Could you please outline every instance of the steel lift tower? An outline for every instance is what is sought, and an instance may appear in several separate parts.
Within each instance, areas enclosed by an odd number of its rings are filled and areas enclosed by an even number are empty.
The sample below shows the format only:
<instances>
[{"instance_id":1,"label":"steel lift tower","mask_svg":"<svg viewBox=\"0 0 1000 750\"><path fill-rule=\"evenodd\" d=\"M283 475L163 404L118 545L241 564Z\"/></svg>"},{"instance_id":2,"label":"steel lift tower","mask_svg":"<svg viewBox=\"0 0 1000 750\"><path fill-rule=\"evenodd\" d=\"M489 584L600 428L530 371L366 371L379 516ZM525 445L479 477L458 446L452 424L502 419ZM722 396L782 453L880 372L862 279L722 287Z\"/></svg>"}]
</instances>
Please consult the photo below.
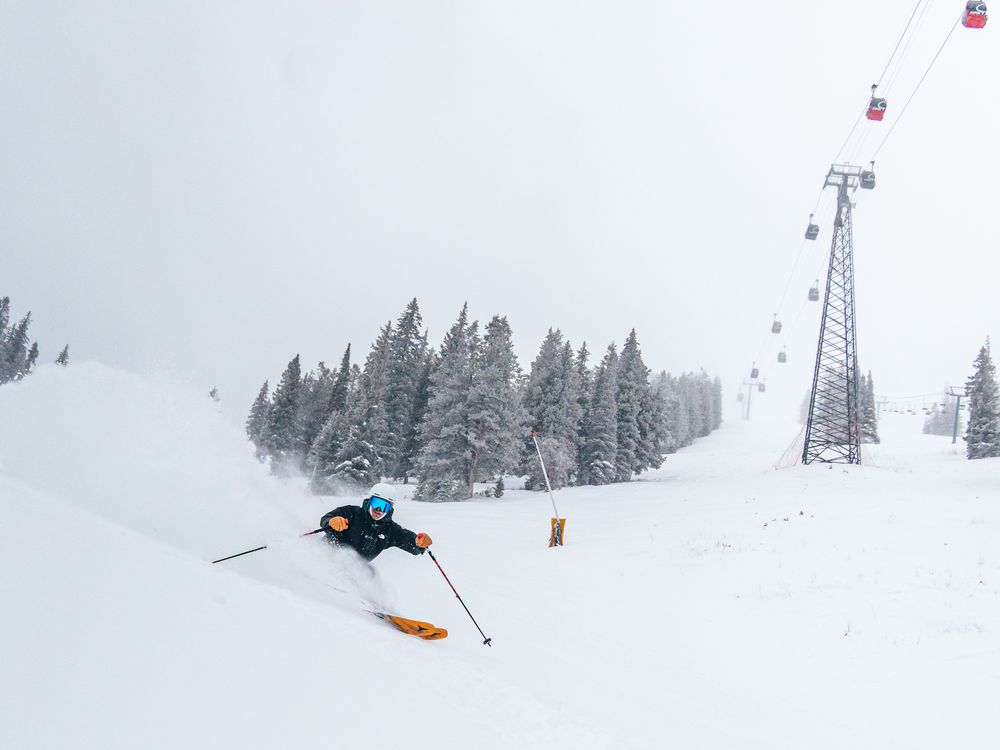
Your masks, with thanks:
<instances>
[{"instance_id":1,"label":"steel lift tower","mask_svg":"<svg viewBox=\"0 0 1000 750\"><path fill-rule=\"evenodd\" d=\"M838 197L820 332L802 458L803 465L815 462L860 464L860 435L858 371L857 365L851 193L859 188L874 188L874 172L845 164L833 164L829 171L823 187L837 187Z\"/></svg>"}]
</instances>

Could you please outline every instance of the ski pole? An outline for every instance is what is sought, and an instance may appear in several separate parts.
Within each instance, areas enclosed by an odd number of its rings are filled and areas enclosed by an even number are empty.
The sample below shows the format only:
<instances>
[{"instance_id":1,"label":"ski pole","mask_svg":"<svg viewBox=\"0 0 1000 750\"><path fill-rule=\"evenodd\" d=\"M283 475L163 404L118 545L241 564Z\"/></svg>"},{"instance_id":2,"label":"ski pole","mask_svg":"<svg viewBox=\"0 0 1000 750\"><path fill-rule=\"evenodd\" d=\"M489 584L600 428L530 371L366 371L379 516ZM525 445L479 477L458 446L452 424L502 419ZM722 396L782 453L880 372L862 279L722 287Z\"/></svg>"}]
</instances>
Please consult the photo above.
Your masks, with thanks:
<instances>
[{"instance_id":1,"label":"ski pole","mask_svg":"<svg viewBox=\"0 0 1000 750\"><path fill-rule=\"evenodd\" d=\"M455 588L444 572L433 553L429 548L427 551L431 558L435 563L456 596L484 639L483 644L491 647L491 638L485 636L485 634L481 629Z\"/></svg>"},{"instance_id":2,"label":"ski pole","mask_svg":"<svg viewBox=\"0 0 1000 750\"><path fill-rule=\"evenodd\" d=\"M212 564L214 564L258 551L269 548L267 544L259 547L225 557L212 561ZM325 530L320 528L300 535L300 537L304 537L319 533Z\"/></svg>"}]
</instances>

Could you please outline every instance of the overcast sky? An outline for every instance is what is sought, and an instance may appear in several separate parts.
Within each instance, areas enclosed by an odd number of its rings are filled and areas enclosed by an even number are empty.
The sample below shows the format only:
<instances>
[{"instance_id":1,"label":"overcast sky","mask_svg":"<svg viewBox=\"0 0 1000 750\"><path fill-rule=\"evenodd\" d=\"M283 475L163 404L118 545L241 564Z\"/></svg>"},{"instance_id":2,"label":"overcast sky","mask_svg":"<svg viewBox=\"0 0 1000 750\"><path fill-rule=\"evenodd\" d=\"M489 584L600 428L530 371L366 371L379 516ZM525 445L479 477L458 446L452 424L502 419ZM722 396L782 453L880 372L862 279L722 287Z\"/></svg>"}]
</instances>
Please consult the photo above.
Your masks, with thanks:
<instances>
[{"instance_id":1,"label":"overcast sky","mask_svg":"<svg viewBox=\"0 0 1000 750\"><path fill-rule=\"evenodd\" d=\"M417 296L435 346L467 299L474 318L508 315L525 369L550 325L597 353L635 327L649 367L674 371L704 368L723 377L728 407L755 357L769 383L768 400L798 404L811 379L821 305L803 303L829 252L833 192L821 203L819 240L804 247L801 238L825 175L893 50L915 2L518 2L9 2L0 5L0 295L10 295L16 315L31 309L44 362L69 342L73 360L93 359L139 371L166 369L206 390L217 385L233 418L242 418L263 379L275 382L289 358L336 363L348 341L361 360L381 325ZM856 195L855 230L859 358L883 396L923 394L964 380L986 335L1000 336L998 195L1000 31L995 20L981 31L958 28L877 159L878 188ZM883 83L890 109L883 124L862 122L846 154L857 163L869 160L964 5L960 0L923 0L931 3L901 61ZM789 336L767 334L776 310ZM774 362L779 346L788 345L788 366Z\"/></svg>"}]
</instances>

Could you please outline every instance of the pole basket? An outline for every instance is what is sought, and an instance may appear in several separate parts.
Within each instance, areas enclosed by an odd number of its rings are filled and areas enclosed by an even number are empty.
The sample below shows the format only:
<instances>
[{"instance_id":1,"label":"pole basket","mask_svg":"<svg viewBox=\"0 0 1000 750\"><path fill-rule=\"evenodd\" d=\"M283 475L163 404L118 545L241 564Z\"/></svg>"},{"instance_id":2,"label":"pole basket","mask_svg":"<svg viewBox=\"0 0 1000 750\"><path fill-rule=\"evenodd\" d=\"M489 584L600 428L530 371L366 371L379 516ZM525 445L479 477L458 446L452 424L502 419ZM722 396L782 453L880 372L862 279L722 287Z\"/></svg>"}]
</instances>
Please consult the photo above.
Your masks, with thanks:
<instances>
[{"instance_id":1,"label":"pole basket","mask_svg":"<svg viewBox=\"0 0 1000 750\"><path fill-rule=\"evenodd\" d=\"M549 547L560 546L564 545L566 518L550 518L550 530Z\"/></svg>"}]
</instances>

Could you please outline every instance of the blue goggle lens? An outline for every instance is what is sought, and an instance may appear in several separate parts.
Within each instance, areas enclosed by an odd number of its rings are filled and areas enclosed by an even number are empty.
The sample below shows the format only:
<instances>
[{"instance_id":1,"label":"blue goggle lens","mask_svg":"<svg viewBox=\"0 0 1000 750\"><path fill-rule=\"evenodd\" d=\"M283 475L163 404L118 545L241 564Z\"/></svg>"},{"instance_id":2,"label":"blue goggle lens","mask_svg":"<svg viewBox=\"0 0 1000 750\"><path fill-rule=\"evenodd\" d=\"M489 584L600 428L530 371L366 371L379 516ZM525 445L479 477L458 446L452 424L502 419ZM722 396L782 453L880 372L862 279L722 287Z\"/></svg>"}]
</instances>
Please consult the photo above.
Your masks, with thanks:
<instances>
[{"instance_id":1,"label":"blue goggle lens","mask_svg":"<svg viewBox=\"0 0 1000 750\"><path fill-rule=\"evenodd\" d=\"M384 498L373 496L369 502L370 509L387 513L392 509L392 502Z\"/></svg>"}]
</instances>

